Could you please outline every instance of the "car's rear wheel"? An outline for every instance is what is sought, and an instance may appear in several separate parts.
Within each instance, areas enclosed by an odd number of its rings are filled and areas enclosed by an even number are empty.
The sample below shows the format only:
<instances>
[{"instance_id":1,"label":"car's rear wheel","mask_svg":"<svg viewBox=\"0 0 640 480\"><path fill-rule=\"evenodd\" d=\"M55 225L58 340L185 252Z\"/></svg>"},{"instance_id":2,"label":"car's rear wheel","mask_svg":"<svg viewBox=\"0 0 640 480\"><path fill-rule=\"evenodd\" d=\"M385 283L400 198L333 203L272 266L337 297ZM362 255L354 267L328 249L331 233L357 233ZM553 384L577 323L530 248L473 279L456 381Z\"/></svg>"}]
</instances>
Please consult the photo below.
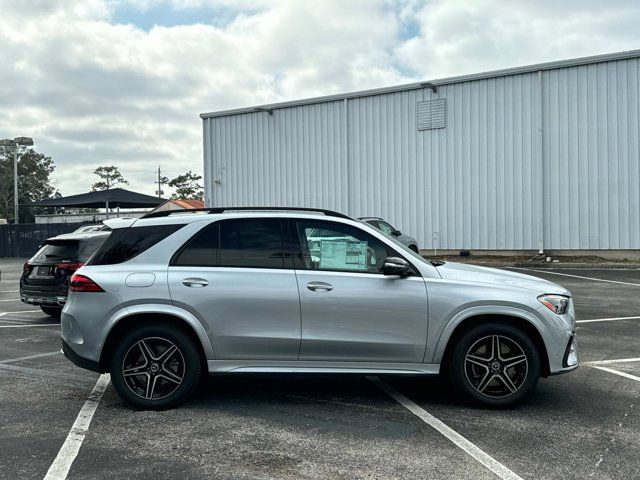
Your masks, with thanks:
<instances>
[{"instance_id":1,"label":"car's rear wheel","mask_svg":"<svg viewBox=\"0 0 640 480\"><path fill-rule=\"evenodd\" d=\"M187 399L197 385L202 371L200 355L194 341L183 331L170 325L143 325L127 333L115 348L110 365L110 372L114 387L120 396L129 404L139 409L161 410L175 407Z\"/></svg>"},{"instance_id":2,"label":"car's rear wheel","mask_svg":"<svg viewBox=\"0 0 640 480\"><path fill-rule=\"evenodd\" d=\"M62 307L44 306L40 306L41 310L47 315L57 318L61 316Z\"/></svg>"},{"instance_id":3,"label":"car's rear wheel","mask_svg":"<svg viewBox=\"0 0 640 480\"><path fill-rule=\"evenodd\" d=\"M454 385L467 398L482 405L494 407L504 407L512 405L529 395L537 384L541 369L541 360L536 346L527 334L520 329L511 325L499 323L489 323L473 328L462 335L453 350L449 364L449 374Z\"/></svg>"}]
</instances>

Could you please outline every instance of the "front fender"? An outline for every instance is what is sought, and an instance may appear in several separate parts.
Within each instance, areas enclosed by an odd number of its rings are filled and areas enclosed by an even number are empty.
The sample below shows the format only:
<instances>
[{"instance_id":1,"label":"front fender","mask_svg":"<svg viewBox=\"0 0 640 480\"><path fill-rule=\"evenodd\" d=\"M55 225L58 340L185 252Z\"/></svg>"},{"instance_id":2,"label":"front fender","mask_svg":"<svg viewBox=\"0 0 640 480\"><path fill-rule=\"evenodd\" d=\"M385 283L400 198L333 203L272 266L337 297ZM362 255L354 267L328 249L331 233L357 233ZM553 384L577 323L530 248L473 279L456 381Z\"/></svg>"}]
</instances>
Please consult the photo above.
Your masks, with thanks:
<instances>
[{"instance_id":1,"label":"front fender","mask_svg":"<svg viewBox=\"0 0 640 480\"><path fill-rule=\"evenodd\" d=\"M102 337L106 340L114 327L122 320L129 317L140 314L160 314L173 316L183 321L193 329L198 337L202 346L207 360L211 360L215 359L213 348L209 337L202 323L192 314L186 310L169 304L145 304L141 305L130 305L114 312L105 324L105 333ZM104 343L100 347L99 357L101 356Z\"/></svg>"},{"instance_id":2,"label":"front fender","mask_svg":"<svg viewBox=\"0 0 640 480\"><path fill-rule=\"evenodd\" d=\"M478 305L466 308L458 312L446 322L440 333L436 342L432 345L431 352L427 349L424 360L427 363L441 363L446 347L453 333L460 324L467 319L475 316L484 315L503 315L517 317L526 321L535 327L545 344L545 348L549 351L548 338L549 340L549 331L547 326L535 311L531 311L507 305Z\"/></svg>"}]
</instances>

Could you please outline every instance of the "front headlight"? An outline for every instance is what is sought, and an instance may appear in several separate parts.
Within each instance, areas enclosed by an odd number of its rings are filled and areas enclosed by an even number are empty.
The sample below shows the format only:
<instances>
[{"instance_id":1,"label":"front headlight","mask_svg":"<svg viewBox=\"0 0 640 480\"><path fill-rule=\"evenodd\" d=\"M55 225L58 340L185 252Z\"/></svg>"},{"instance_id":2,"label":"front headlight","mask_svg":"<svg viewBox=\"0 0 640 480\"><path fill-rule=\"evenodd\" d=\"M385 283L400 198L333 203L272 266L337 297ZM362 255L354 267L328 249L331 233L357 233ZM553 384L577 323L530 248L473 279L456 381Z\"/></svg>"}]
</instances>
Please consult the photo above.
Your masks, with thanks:
<instances>
[{"instance_id":1,"label":"front headlight","mask_svg":"<svg viewBox=\"0 0 640 480\"><path fill-rule=\"evenodd\" d=\"M538 297L539 301L553 312L558 315L562 315L566 313L570 302L570 298L562 295L545 294Z\"/></svg>"}]
</instances>

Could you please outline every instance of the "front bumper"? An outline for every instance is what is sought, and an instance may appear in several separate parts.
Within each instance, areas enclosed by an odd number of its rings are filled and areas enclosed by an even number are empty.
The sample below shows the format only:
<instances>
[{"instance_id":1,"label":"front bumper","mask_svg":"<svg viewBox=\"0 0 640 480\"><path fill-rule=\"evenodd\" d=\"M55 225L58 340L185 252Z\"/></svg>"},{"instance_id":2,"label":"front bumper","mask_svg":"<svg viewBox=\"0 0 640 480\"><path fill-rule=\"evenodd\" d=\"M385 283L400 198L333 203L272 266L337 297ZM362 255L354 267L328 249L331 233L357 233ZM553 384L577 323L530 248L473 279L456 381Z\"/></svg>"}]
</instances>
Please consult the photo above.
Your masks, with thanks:
<instances>
[{"instance_id":1,"label":"front bumper","mask_svg":"<svg viewBox=\"0 0 640 480\"><path fill-rule=\"evenodd\" d=\"M565 349L564 355L562 361L562 368L551 372L550 375L558 375L570 372L578 368L579 365L578 356L577 338L575 332L572 332L568 342Z\"/></svg>"},{"instance_id":2,"label":"front bumper","mask_svg":"<svg viewBox=\"0 0 640 480\"><path fill-rule=\"evenodd\" d=\"M64 356L77 366L85 369L100 373L99 365L97 361L91 360L86 358L79 355L63 340L61 340L62 347L61 350Z\"/></svg>"}]
</instances>

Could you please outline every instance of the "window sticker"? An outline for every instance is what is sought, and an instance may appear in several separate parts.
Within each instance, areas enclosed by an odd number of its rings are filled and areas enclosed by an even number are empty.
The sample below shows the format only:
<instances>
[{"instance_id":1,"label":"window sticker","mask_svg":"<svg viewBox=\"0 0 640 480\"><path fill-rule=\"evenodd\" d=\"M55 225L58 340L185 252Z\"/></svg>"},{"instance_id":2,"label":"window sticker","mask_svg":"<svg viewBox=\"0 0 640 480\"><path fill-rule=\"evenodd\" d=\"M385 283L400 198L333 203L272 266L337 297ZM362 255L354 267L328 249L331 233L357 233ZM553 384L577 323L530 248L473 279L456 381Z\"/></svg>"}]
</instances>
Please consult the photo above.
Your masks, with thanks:
<instances>
[{"instance_id":1,"label":"window sticker","mask_svg":"<svg viewBox=\"0 0 640 480\"><path fill-rule=\"evenodd\" d=\"M367 270L366 258L367 250L367 241L352 241L341 239L333 239L329 240L323 239L320 243L320 262L319 267L329 269L342 269L363 271Z\"/></svg>"}]
</instances>

